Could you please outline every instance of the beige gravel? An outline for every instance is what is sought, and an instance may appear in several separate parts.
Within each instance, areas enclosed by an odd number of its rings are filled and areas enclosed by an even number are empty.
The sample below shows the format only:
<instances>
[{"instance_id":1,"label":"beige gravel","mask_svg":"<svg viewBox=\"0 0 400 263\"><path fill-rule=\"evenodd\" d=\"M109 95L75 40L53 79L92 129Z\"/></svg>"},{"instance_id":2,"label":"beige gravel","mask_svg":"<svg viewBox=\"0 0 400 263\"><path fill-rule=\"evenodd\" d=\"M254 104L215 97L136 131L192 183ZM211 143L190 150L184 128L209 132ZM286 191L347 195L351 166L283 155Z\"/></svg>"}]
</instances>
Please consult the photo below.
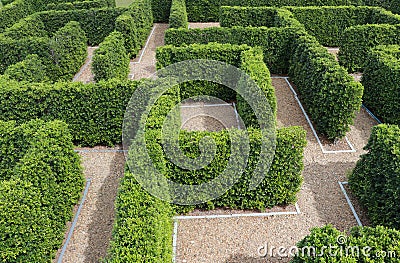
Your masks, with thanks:
<instances>
[{"instance_id":1,"label":"beige gravel","mask_svg":"<svg viewBox=\"0 0 400 263\"><path fill-rule=\"evenodd\" d=\"M85 263L100 262L100 258L106 256L107 249L111 238L113 224L115 215L114 210L114 204L120 179L123 176L125 159L123 153L109 152L80 152L84 169L85 178L91 178L91 183L86 200L84 204L71 240L62 261L68 263ZM102 147L97 147L93 149L83 148L86 150L113 150L113 149Z\"/></svg>"},{"instance_id":2,"label":"beige gravel","mask_svg":"<svg viewBox=\"0 0 400 263\"><path fill-rule=\"evenodd\" d=\"M74 82L93 83L94 81L94 76L91 68L93 55L95 50L98 49L98 46L94 47L88 47L88 56L84 64L81 68L79 72L74 76L73 80Z\"/></svg>"},{"instance_id":3,"label":"beige gravel","mask_svg":"<svg viewBox=\"0 0 400 263\"><path fill-rule=\"evenodd\" d=\"M201 29L213 27L220 27L220 23L218 22L203 23L191 22L189 24L189 28L195 29L196 28Z\"/></svg>"},{"instance_id":4,"label":"beige gravel","mask_svg":"<svg viewBox=\"0 0 400 263\"><path fill-rule=\"evenodd\" d=\"M138 80L144 78L148 78L152 76L156 71L156 48L164 45L164 40L165 32L169 26L168 24L154 23L154 29L153 34L149 37L147 46L142 49L139 54L135 59L131 61L130 66L130 71L129 78L131 79Z\"/></svg>"}]
</instances>

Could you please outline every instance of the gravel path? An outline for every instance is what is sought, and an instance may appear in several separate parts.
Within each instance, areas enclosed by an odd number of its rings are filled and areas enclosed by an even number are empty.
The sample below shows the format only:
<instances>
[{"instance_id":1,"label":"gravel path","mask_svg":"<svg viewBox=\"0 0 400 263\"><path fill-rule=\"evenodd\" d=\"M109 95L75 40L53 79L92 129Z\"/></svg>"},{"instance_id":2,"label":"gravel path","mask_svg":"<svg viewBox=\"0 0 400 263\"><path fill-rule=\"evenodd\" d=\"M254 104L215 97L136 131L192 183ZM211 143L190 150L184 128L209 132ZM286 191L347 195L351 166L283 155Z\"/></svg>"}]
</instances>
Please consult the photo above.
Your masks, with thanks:
<instances>
[{"instance_id":1,"label":"gravel path","mask_svg":"<svg viewBox=\"0 0 400 263\"><path fill-rule=\"evenodd\" d=\"M72 237L62 262L79 263L89 263L100 262L100 258L106 256L107 249L111 238L113 224L115 215L114 212L114 204L120 179L123 175L125 159L123 153L109 152L80 152L84 169L85 178L91 178L91 183L88 194L80 215ZM105 147L96 147L95 150L105 150ZM84 149L88 151L93 149Z\"/></svg>"},{"instance_id":2,"label":"gravel path","mask_svg":"<svg viewBox=\"0 0 400 263\"><path fill-rule=\"evenodd\" d=\"M188 27L193 29L197 28L202 29L212 27L220 27L220 23L218 22L203 23L191 22L190 22Z\"/></svg>"},{"instance_id":3,"label":"gravel path","mask_svg":"<svg viewBox=\"0 0 400 263\"><path fill-rule=\"evenodd\" d=\"M88 47L88 56L84 64L81 68L79 72L74 76L73 80L74 82L93 83L94 81L94 76L92 72L91 66L92 62L93 54L96 49L98 49L98 46L94 47Z\"/></svg>"},{"instance_id":4,"label":"gravel path","mask_svg":"<svg viewBox=\"0 0 400 263\"><path fill-rule=\"evenodd\" d=\"M164 38L165 32L169 26L168 24L155 23L152 32L147 41L146 45L139 53L138 57L131 61L130 66L130 74L128 78L138 80L144 78L148 78L152 76L156 71L156 48L164 45Z\"/></svg>"},{"instance_id":5,"label":"gravel path","mask_svg":"<svg viewBox=\"0 0 400 263\"><path fill-rule=\"evenodd\" d=\"M302 112L284 79L272 79L278 101L278 123L279 127L299 125L306 129L308 145L305 150L304 184L299 194L298 204L302 212L300 215L284 215L256 218L204 219L179 220L176 262L233 262L266 262L266 258L261 257L258 252L259 246L269 246L269 248L283 246L288 249L308 234L310 228L327 224L332 224L340 230L347 230L356 225L356 221L339 187L338 181L347 181L346 175L355 165L369 137L371 127L376 124L363 109L357 116L348 137L357 150L357 153L323 154ZM269 258L270 262L289 262L288 258L279 258L275 252L275 257ZM194 214L200 214L197 210Z\"/></svg>"}]
</instances>

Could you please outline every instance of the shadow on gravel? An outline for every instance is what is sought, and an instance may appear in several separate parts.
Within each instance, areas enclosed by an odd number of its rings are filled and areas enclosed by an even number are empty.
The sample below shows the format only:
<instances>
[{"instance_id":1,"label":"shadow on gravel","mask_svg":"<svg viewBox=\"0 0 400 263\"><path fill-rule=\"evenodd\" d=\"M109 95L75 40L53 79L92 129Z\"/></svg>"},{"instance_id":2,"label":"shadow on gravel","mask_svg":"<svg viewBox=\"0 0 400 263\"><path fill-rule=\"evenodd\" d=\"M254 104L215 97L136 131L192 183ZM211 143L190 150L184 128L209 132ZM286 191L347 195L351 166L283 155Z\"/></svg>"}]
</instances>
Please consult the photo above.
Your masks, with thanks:
<instances>
[{"instance_id":1,"label":"shadow on gravel","mask_svg":"<svg viewBox=\"0 0 400 263\"><path fill-rule=\"evenodd\" d=\"M264 257L266 258L258 257L252 257L247 255L237 254L239 255L234 255L225 261L225 263L267 263L265 262L272 263L279 263L288 262L291 261L287 258L278 258Z\"/></svg>"},{"instance_id":2,"label":"shadow on gravel","mask_svg":"<svg viewBox=\"0 0 400 263\"><path fill-rule=\"evenodd\" d=\"M123 154L119 153L114 155L113 159L109 168L108 175L104 181L98 194L98 198L96 202L96 214L92 215L92 220L89 227L88 239L88 246L85 252L85 262L92 263L99 262L107 255L107 251L112 235L112 231L115 215L115 202L120 180L123 177L125 160Z\"/></svg>"}]
</instances>

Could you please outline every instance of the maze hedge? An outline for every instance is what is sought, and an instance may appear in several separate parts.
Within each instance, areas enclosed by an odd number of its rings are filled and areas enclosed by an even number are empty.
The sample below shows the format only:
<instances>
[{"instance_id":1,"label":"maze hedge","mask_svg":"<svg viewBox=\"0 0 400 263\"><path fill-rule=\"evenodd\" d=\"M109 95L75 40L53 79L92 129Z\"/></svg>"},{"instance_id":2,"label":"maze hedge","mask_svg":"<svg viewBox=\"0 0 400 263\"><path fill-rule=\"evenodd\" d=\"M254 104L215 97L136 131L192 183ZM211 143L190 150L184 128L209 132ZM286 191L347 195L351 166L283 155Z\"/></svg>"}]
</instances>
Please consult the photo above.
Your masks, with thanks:
<instances>
[{"instance_id":1,"label":"maze hedge","mask_svg":"<svg viewBox=\"0 0 400 263\"><path fill-rule=\"evenodd\" d=\"M38 83L21 83L0 77L0 120L14 120L19 123L23 123L36 118L47 120L62 120L68 124L73 140L77 144L91 146L102 144L105 145L113 145L121 142L121 133L124 114L129 100L140 81L128 81L112 80L95 84L71 83L73 82L52 84Z\"/></svg>"},{"instance_id":2,"label":"maze hedge","mask_svg":"<svg viewBox=\"0 0 400 263\"><path fill-rule=\"evenodd\" d=\"M370 52L367 60L366 65L362 79L362 83L364 87L363 103L376 115L384 122L387 123L400 125L400 55L400 46L379 46Z\"/></svg>"},{"instance_id":3,"label":"maze hedge","mask_svg":"<svg viewBox=\"0 0 400 263\"><path fill-rule=\"evenodd\" d=\"M357 71L363 71L369 50L379 45L385 45L400 44L400 25L379 24L367 25L354 26L346 29L343 34L339 54L339 62L350 71L354 72Z\"/></svg>"},{"instance_id":4,"label":"maze hedge","mask_svg":"<svg viewBox=\"0 0 400 263\"><path fill-rule=\"evenodd\" d=\"M88 1L81 1L62 3L52 3L47 5L46 10L61 10L80 9L103 8L106 7L112 7L108 1L104 0L90 0Z\"/></svg>"},{"instance_id":5,"label":"maze hedge","mask_svg":"<svg viewBox=\"0 0 400 263\"><path fill-rule=\"evenodd\" d=\"M70 135L65 124L59 121L49 122L35 120L19 126L12 122L0 122L1 143L0 174L0 230L0 258L5 262L48 262L53 260L64 239L67 221L72 219L72 206L76 204L83 189L83 176L78 155L74 153Z\"/></svg>"},{"instance_id":6,"label":"maze hedge","mask_svg":"<svg viewBox=\"0 0 400 263\"><path fill-rule=\"evenodd\" d=\"M187 28L188 26L188 19L186 9L185 0L172 0L171 10L170 13L169 20L169 24L170 28Z\"/></svg>"},{"instance_id":7,"label":"maze hedge","mask_svg":"<svg viewBox=\"0 0 400 263\"><path fill-rule=\"evenodd\" d=\"M362 155L351 175L349 177L349 184L352 191L366 210L370 220L373 225L382 225L395 228L400 229L400 195L399 191L400 187L400 128L395 125L387 125L381 124L373 128L371 136L365 148L369 153Z\"/></svg>"},{"instance_id":8,"label":"maze hedge","mask_svg":"<svg viewBox=\"0 0 400 263\"><path fill-rule=\"evenodd\" d=\"M37 82L46 82L49 80L47 74L46 69L41 60L37 55L28 55L24 60L8 67L4 74L5 75L10 78L18 81Z\"/></svg>"},{"instance_id":9,"label":"maze hedge","mask_svg":"<svg viewBox=\"0 0 400 263\"><path fill-rule=\"evenodd\" d=\"M105 261L109 263L116 262L155 262L159 263L172 262L172 245L173 223L172 221L173 211L169 203L161 200L151 195L138 184L131 172L126 171L118 192L116 203L116 220L114 224L113 237L108 255Z\"/></svg>"},{"instance_id":10,"label":"maze hedge","mask_svg":"<svg viewBox=\"0 0 400 263\"><path fill-rule=\"evenodd\" d=\"M97 50L95 50L93 58L92 67L93 72L95 81L106 80L113 78L116 78L122 80L127 79L129 72L130 58L125 48L124 37L120 32L116 31L112 33L102 42Z\"/></svg>"},{"instance_id":11,"label":"maze hedge","mask_svg":"<svg viewBox=\"0 0 400 263\"><path fill-rule=\"evenodd\" d=\"M239 26L246 27L250 26L257 27L275 27L275 18L279 9L272 7L250 7L228 6L222 6L220 10L219 21L221 27L228 27Z\"/></svg>"},{"instance_id":12,"label":"maze hedge","mask_svg":"<svg viewBox=\"0 0 400 263\"><path fill-rule=\"evenodd\" d=\"M307 112L314 123L317 130L331 140L338 138L344 137L349 130L355 117L355 113L360 109L362 100L363 86L357 82L347 73L346 69L340 66L335 60L333 56L312 37L301 36L295 40L295 48L291 60L289 75L296 86L298 90L300 98Z\"/></svg>"},{"instance_id":13,"label":"maze hedge","mask_svg":"<svg viewBox=\"0 0 400 263\"><path fill-rule=\"evenodd\" d=\"M310 235L307 236L297 244L298 250L298 254L289 262L294 263L308 263L316 262L316 258L321 262L333 263L338 262L398 262L397 256L400 252L400 231L380 226L374 227L355 227L351 229L349 234L340 231L330 225L313 228ZM382 252L387 252L386 257L383 256ZM338 240L345 242L342 244L338 243ZM389 253L394 253L395 257L389 255Z\"/></svg>"},{"instance_id":14,"label":"maze hedge","mask_svg":"<svg viewBox=\"0 0 400 263\"><path fill-rule=\"evenodd\" d=\"M129 53L131 57L135 57L144 45L151 29L153 25L153 18L150 0L134 0L130 5L127 11L118 17L115 22L115 29L123 34L126 49Z\"/></svg>"}]
</instances>

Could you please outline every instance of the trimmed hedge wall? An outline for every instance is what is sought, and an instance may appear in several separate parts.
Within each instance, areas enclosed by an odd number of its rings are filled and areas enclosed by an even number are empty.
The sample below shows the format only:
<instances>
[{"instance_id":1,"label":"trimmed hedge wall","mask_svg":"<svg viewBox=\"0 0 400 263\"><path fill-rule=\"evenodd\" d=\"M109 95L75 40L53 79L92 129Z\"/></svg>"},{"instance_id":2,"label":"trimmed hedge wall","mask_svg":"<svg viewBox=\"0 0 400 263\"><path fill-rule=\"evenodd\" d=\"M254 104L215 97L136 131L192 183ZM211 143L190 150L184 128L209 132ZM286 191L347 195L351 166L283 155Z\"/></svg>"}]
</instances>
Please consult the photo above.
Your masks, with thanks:
<instances>
[{"instance_id":1,"label":"trimmed hedge wall","mask_svg":"<svg viewBox=\"0 0 400 263\"><path fill-rule=\"evenodd\" d=\"M92 67L95 81L106 80L113 78L122 79L120 80L127 79L129 72L130 59L125 47L124 39L123 34L117 31L114 31L101 43L99 47L94 53Z\"/></svg>"},{"instance_id":2,"label":"trimmed hedge wall","mask_svg":"<svg viewBox=\"0 0 400 263\"><path fill-rule=\"evenodd\" d=\"M36 55L28 55L24 60L8 67L4 74L8 77L14 80L20 81L35 82L46 82L50 80L47 76L46 68L43 64L40 58Z\"/></svg>"},{"instance_id":3,"label":"trimmed hedge wall","mask_svg":"<svg viewBox=\"0 0 400 263\"><path fill-rule=\"evenodd\" d=\"M132 174L128 171L126 171L118 192L116 203L116 220L114 224L113 237L109 251L105 262L111 263L114 262L155 262L159 263L172 262L172 246L173 224L172 220L173 212L170 204L151 195L138 184Z\"/></svg>"},{"instance_id":4,"label":"trimmed hedge wall","mask_svg":"<svg viewBox=\"0 0 400 263\"><path fill-rule=\"evenodd\" d=\"M301 36L295 40L295 49L291 59L289 75L296 86L298 90L300 98L307 112L314 123L317 130L331 140L338 138L344 137L350 129L356 112L360 109L362 100L363 86L352 78L343 67L339 66L333 55L328 53L326 49L320 45L314 37L306 36Z\"/></svg>"},{"instance_id":5,"label":"trimmed hedge wall","mask_svg":"<svg viewBox=\"0 0 400 263\"><path fill-rule=\"evenodd\" d=\"M60 28L71 21L78 21L88 39L88 44L92 46L98 45L103 41L105 37L115 30L115 22L118 16L119 16L128 9L126 8L105 8L101 9L84 9L62 10L61 11L53 10L35 13L33 16L37 16L44 25L46 30L49 34L53 34Z\"/></svg>"},{"instance_id":6,"label":"trimmed hedge wall","mask_svg":"<svg viewBox=\"0 0 400 263\"><path fill-rule=\"evenodd\" d=\"M6 29L5 30L0 36L0 38L5 37L6 37L14 39L21 39L31 37L49 37L49 35L46 30L43 23L39 18L33 16L29 16L25 18L16 23L12 26Z\"/></svg>"},{"instance_id":7,"label":"trimmed hedge wall","mask_svg":"<svg viewBox=\"0 0 400 263\"><path fill-rule=\"evenodd\" d=\"M269 70L263 62L262 50L252 48L246 45L235 45L227 44L211 43L206 45L198 44L194 44L187 46L180 47L168 46L159 47L156 52L157 68L159 69L175 63L191 59L204 59L220 61L243 69L258 85L261 88L269 102L270 106L275 118L277 108L275 92L271 82ZM235 100L237 96L236 92L229 88L219 84L202 81L190 81L192 82L179 84L181 99L184 99L200 95L205 95L214 96L227 101L231 100ZM246 126L258 126L254 115L249 105L241 98L238 99L238 108L241 112L241 116L245 122ZM235 76L238 78L230 80L232 83L237 84L240 76Z\"/></svg>"},{"instance_id":8,"label":"trimmed hedge wall","mask_svg":"<svg viewBox=\"0 0 400 263\"><path fill-rule=\"evenodd\" d=\"M8 38L0 38L0 47L3 51L0 55L0 73L4 73L8 66L9 66L22 61L30 54L37 54L46 68L47 75L50 80L55 81L60 79L65 80L70 79L79 69L85 60L87 56L86 38L84 33L77 22L72 21L57 31L51 39L47 38L26 38L15 40Z\"/></svg>"},{"instance_id":9,"label":"trimmed hedge wall","mask_svg":"<svg viewBox=\"0 0 400 263\"><path fill-rule=\"evenodd\" d=\"M367 60L366 65L362 79L362 83L364 87L364 91L363 102L370 110L384 122L387 123L400 125L400 55L400 48L399 44L394 46L379 46L370 52Z\"/></svg>"},{"instance_id":10,"label":"trimmed hedge wall","mask_svg":"<svg viewBox=\"0 0 400 263\"><path fill-rule=\"evenodd\" d=\"M221 27L231 27L236 26L249 27L247 26L260 27L264 26L267 27L275 27L275 17L277 14L278 9L273 7L250 7L228 6L222 6L220 9L219 21Z\"/></svg>"},{"instance_id":11,"label":"trimmed hedge wall","mask_svg":"<svg viewBox=\"0 0 400 263\"><path fill-rule=\"evenodd\" d=\"M169 27L172 28L187 28L188 26L188 19L187 15L186 8L185 0L172 0L172 2L169 19Z\"/></svg>"},{"instance_id":12,"label":"trimmed hedge wall","mask_svg":"<svg viewBox=\"0 0 400 263\"><path fill-rule=\"evenodd\" d=\"M95 84L71 83L57 83L52 85L43 83L21 83L2 78L0 78L0 120L14 120L19 123L23 123L32 119L38 118L46 120L61 120L67 123L75 143L83 145L92 146L101 144L106 145L113 145L121 142L122 125L125 111L130 98L140 82L136 81L126 81L112 80Z\"/></svg>"},{"instance_id":13,"label":"trimmed hedge wall","mask_svg":"<svg viewBox=\"0 0 400 263\"><path fill-rule=\"evenodd\" d=\"M129 53L131 57L135 57L144 45L153 25L153 18L150 0L136 0L131 3L127 12L125 12L116 19L115 25L115 29L123 34L125 43L125 48Z\"/></svg>"},{"instance_id":14,"label":"trimmed hedge wall","mask_svg":"<svg viewBox=\"0 0 400 263\"><path fill-rule=\"evenodd\" d=\"M397 254L400 255L400 231L379 226L375 228L369 227L355 227L351 229L349 234L340 231L330 225L313 228L310 235L307 236L297 244L299 254L290 261L292 263L303 263L308 262L312 263L317 261L322 262L332 263L339 262L398 262ZM385 258L381 252L393 252L395 256L391 257L388 253ZM339 244L338 239L346 241L343 244Z\"/></svg>"},{"instance_id":15,"label":"trimmed hedge wall","mask_svg":"<svg viewBox=\"0 0 400 263\"><path fill-rule=\"evenodd\" d=\"M349 177L349 184L352 191L366 209L370 220L373 225L382 225L395 228L400 229L400 195L399 191L400 187L400 130L399 126L381 124L373 128L371 136L365 148L369 153L362 155L351 175Z\"/></svg>"},{"instance_id":16,"label":"trimmed hedge wall","mask_svg":"<svg viewBox=\"0 0 400 263\"><path fill-rule=\"evenodd\" d=\"M1 143L0 174L0 230L0 258L5 262L49 262L53 260L64 239L67 221L72 219L72 208L78 201L83 188L83 174L80 165L80 158L74 151L70 135L65 124L59 121L49 122L35 120L17 127L14 122L0 122Z\"/></svg>"},{"instance_id":17,"label":"trimmed hedge wall","mask_svg":"<svg viewBox=\"0 0 400 263\"><path fill-rule=\"evenodd\" d=\"M46 10L61 10L82 9L88 9L95 8L112 7L116 5L110 5L109 1L105 0L87 0L85 1L81 1L62 3L52 3L47 5Z\"/></svg>"},{"instance_id":18,"label":"trimmed hedge wall","mask_svg":"<svg viewBox=\"0 0 400 263\"><path fill-rule=\"evenodd\" d=\"M296 37L299 30L298 28L278 28L256 27L235 27L231 28L213 27L214 28L198 29L170 29L166 31L165 40L166 45L170 44L177 46L196 43L205 44L212 42L236 44L239 45L246 44L252 46L256 45L262 48L264 55L264 60L269 70L273 73L287 73L289 66L289 61L291 54L288 50L290 50L292 45L292 40Z\"/></svg>"},{"instance_id":19,"label":"trimmed hedge wall","mask_svg":"<svg viewBox=\"0 0 400 263\"><path fill-rule=\"evenodd\" d=\"M373 25L364 25L351 27L346 29L343 34L339 54L339 58L340 64L347 68L348 70L353 72L358 71L363 71L364 69L368 53L370 49L379 45L383 45L400 44L400 25L395 25L381 24L379 25L375 24Z\"/></svg>"}]
</instances>

